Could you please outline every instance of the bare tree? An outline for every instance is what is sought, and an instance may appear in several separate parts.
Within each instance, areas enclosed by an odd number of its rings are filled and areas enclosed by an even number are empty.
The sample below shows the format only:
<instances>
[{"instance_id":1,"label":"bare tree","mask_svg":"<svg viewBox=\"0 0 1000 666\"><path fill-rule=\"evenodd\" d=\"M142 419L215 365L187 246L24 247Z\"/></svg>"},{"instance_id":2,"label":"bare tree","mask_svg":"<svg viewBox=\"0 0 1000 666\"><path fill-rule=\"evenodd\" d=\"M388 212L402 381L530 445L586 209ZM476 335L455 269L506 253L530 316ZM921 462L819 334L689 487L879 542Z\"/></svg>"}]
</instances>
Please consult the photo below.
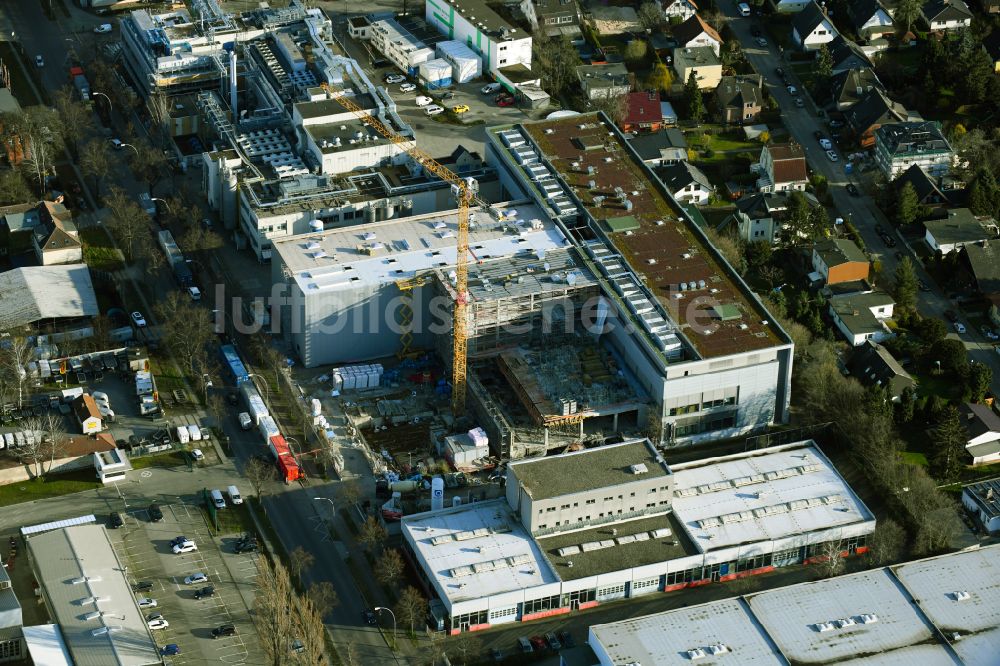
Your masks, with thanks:
<instances>
[{"instance_id":1,"label":"bare tree","mask_svg":"<svg viewBox=\"0 0 1000 666\"><path fill-rule=\"evenodd\" d=\"M137 240L136 249L137 257L145 262L147 274L154 275L166 264L166 259L160 247L151 234L142 234Z\"/></svg>"},{"instance_id":2,"label":"bare tree","mask_svg":"<svg viewBox=\"0 0 1000 666\"><path fill-rule=\"evenodd\" d=\"M335 607L339 605L340 601L334 586L329 581L319 581L311 584L307 591L307 596L321 616L325 616Z\"/></svg>"},{"instance_id":3,"label":"bare tree","mask_svg":"<svg viewBox=\"0 0 1000 666\"><path fill-rule=\"evenodd\" d=\"M61 414L50 410L43 413L38 419L38 427L41 435L42 445L40 452L43 457L47 456L49 460L47 469L43 467L42 474L44 475L51 471L55 460L64 454L68 440L68 434L65 429L65 421Z\"/></svg>"},{"instance_id":4,"label":"bare tree","mask_svg":"<svg viewBox=\"0 0 1000 666\"><path fill-rule=\"evenodd\" d=\"M407 586L400 595L396 608L400 621L409 626L409 632L413 636L415 626L423 621L427 615L428 611L428 603L420 591L411 586Z\"/></svg>"},{"instance_id":5,"label":"bare tree","mask_svg":"<svg viewBox=\"0 0 1000 666\"><path fill-rule=\"evenodd\" d=\"M596 109L604 112L616 126L621 127L628 111L628 101L629 97L626 95L607 95L607 96L593 100L592 103Z\"/></svg>"},{"instance_id":6,"label":"bare tree","mask_svg":"<svg viewBox=\"0 0 1000 666\"><path fill-rule=\"evenodd\" d=\"M31 464L33 468L33 475L36 480L41 480L44 475L44 462L47 455L46 447L44 442L43 427L40 417L30 417L24 420L24 429L29 434L25 438L23 444L16 449L17 454L22 464Z\"/></svg>"},{"instance_id":7,"label":"bare tree","mask_svg":"<svg viewBox=\"0 0 1000 666\"><path fill-rule=\"evenodd\" d=\"M637 13L638 19L640 23L644 28L652 30L663 26L666 22L666 17L661 5L657 2L645 2L639 6Z\"/></svg>"},{"instance_id":8,"label":"bare tree","mask_svg":"<svg viewBox=\"0 0 1000 666\"><path fill-rule=\"evenodd\" d=\"M275 467L262 460L253 457L246 465L244 469L244 475L253 488L256 497L259 499L261 495L261 490L268 481L274 480L276 474Z\"/></svg>"},{"instance_id":9,"label":"bare tree","mask_svg":"<svg viewBox=\"0 0 1000 666\"><path fill-rule=\"evenodd\" d=\"M150 224L149 215L121 188L113 185L109 195L104 202L110 213L109 227L130 264L134 257L134 252L137 238L142 234L148 231Z\"/></svg>"},{"instance_id":10,"label":"bare tree","mask_svg":"<svg viewBox=\"0 0 1000 666\"><path fill-rule=\"evenodd\" d=\"M467 632L463 632L455 636L450 638L445 641L445 648L451 659L455 659L457 664L464 666L469 663L469 656L477 654L480 650L479 640L472 634Z\"/></svg>"},{"instance_id":11,"label":"bare tree","mask_svg":"<svg viewBox=\"0 0 1000 666\"><path fill-rule=\"evenodd\" d=\"M360 479L350 479L341 483L339 489L340 496L347 507L353 507L360 500L364 493Z\"/></svg>"},{"instance_id":12,"label":"bare tree","mask_svg":"<svg viewBox=\"0 0 1000 666\"><path fill-rule=\"evenodd\" d=\"M890 518L878 521L869 545L869 552L872 560L879 565L889 564L896 561L900 554L905 543L905 532L899 524Z\"/></svg>"},{"instance_id":13,"label":"bare tree","mask_svg":"<svg viewBox=\"0 0 1000 666\"><path fill-rule=\"evenodd\" d=\"M45 180L52 170L61 139L62 127L57 112L45 106L34 106L25 108L21 114L5 114L2 125L7 135L16 135L25 149L24 165L29 168L36 182L39 192L45 192Z\"/></svg>"},{"instance_id":14,"label":"bare tree","mask_svg":"<svg viewBox=\"0 0 1000 666\"><path fill-rule=\"evenodd\" d=\"M103 179L107 177L111 169L110 152L106 141L99 139L92 139L84 144L80 157L80 164L83 174L93 179L95 197L99 200L101 196L101 186Z\"/></svg>"},{"instance_id":15,"label":"bare tree","mask_svg":"<svg viewBox=\"0 0 1000 666\"><path fill-rule=\"evenodd\" d=\"M445 654L445 642L444 637L438 634L433 634L430 638L429 644L421 652L422 658L418 663L422 666L439 666Z\"/></svg>"},{"instance_id":16,"label":"bare tree","mask_svg":"<svg viewBox=\"0 0 1000 666\"><path fill-rule=\"evenodd\" d=\"M371 552L373 552L384 543L388 536L387 530L377 518L369 516L361 526L358 535L358 541L363 545Z\"/></svg>"},{"instance_id":17,"label":"bare tree","mask_svg":"<svg viewBox=\"0 0 1000 666\"><path fill-rule=\"evenodd\" d=\"M302 573L312 567L315 562L315 556L300 546L298 546L290 552L288 558L290 570L301 584L301 577Z\"/></svg>"},{"instance_id":18,"label":"bare tree","mask_svg":"<svg viewBox=\"0 0 1000 666\"><path fill-rule=\"evenodd\" d=\"M267 662L273 666L282 666L288 661L296 625L294 615L291 611L295 602L295 597L288 572L280 562L272 562L266 557L257 558L259 572L257 580L257 591L254 600L252 617L258 632L261 647ZM298 638L304 642L305 638Z\"/></svg>"},{"instance_id":19,"label":"bare tree","mask_svg":"<svg viewBox=\"0 0 1000 666\"><path fill-rule=\"evenodd\" d=\"M132 153L130 163L132 171L147 185L147 193L152 196L154 186L166 175L167 161L162 151L146 142L138 139L132 139L131 144L136 146L136 151ZM196 222L198 217L193 218Z\"/></svg>"},{"instance_id":20,"label":"bare tree","mask_svg":"<svg viewBox=\"0 0 1000 666\"><path fill-rule=\"evenodd\" d=\"M53 106L56 111L64 129L65 140L74 155L78 154L79 148L78 144L81 138L89 135L94 128L93 114L86 104L78 98L78 92L74 87L67 85L62 87L54 93L52 98Z\"/></svg>"},{"instance_id":21,"label":"bare tree","mask_svg":"<svg viewBox=\"0 0 1000 666\"><path fill-rule=\"evenodd\" d=\"M294 609L294 622L295 633L298 638L298 645L302 648L293 652L293 663L313 665L324 663L325 631L322 615L308 597L300 597Z\"/></svg>"},{"instance_id":22,"label":"bare tree","mask_svg":"<svg viewBox=\"0 0 1000 666\"><path fill-rule=\"evenodd\" d=\"M397 549L388 549L384 551L374 567L375 576L378 581L386 585L391 585L402 575L404 567L403 559L400 553Z\"/></svg>"},{"instance_id":23,"label":"bare tree","mask_svg":"<svg viewBox=\"0 0 1000 666\"><path fill-rule=\"evenodd\" d=\"M832 577L838 575L843 569L845 564L842 552L842 544L838 541L831 541L823 544L820 550L818 561L816 565L821 576L826 577Z\"/></svg>"},{"instance_id":24,"label":"bare tree","mask_svg":"<svg viewBox=\"0 0 1000 666\"><path fill-rule=\"evenodd\" d=\"M198 367L198 362L207 359L207 346L214 338L214 324L211 313L208 309L195 306L182 292L172 291L157 307L157 313L161 321L165 340L172 353L181 360L186 368L193 371Z\"/></svg>"},{"instance_id":25,"label":"bare tree","mask_svg":"<svg viewBox=\"0 0 1000 666\"><path fill-rule=\"evenodd\" d=\"M19 330L10 330L3 335L4 345L0 346L0 362L2 362L2 370L12 384L17 386L17 403L19 407L23 405L25 396L25 387L28 378L26 368L31 358L31 345L28 338Z\"/></svg>"}]
</instances>

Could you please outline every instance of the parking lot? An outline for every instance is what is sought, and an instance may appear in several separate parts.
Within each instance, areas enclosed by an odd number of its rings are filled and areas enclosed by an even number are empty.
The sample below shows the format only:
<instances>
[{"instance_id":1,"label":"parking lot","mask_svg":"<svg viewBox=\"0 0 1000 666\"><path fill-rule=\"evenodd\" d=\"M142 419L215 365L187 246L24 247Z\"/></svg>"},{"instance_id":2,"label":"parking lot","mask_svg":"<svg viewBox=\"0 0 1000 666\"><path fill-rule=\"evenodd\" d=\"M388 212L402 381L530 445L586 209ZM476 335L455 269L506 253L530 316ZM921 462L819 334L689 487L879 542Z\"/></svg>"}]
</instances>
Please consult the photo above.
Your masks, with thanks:
<instances>
[{"instance_id":1,"label":"parking lot","mask_svg":"<svg viewBox=\"0 0 1000 666\"><path fill-rule=\"evenodd\" d=\"M166 658L167 663L175 665L215 662L219 661L230 664L261 663L261 651L249 612L257 573L256 554L234 554L233 543L238 536L212 538L199 506L185 503L161 505L163 520L152 523L147 509L132 510L123 515L124 525L116 530L110 530L113 544L128 568L127 576L131 582L149 581L152 589L135 593L137 598L148 597L157 600L156 608L142 608L145 616L160 613L170 626L152 631L159 647L176 643L180 654ZM172 554L170 542L180 535L196 543L198 550L182 554ZM236 635L214 639L211 630L225 624L234 624L237 630ZM184 584L185 577L195 573L205 573L208 583ZM195 599L195 593L206 585L214 586L215 594L210 598Z\"/></svg>"}]
</instances>

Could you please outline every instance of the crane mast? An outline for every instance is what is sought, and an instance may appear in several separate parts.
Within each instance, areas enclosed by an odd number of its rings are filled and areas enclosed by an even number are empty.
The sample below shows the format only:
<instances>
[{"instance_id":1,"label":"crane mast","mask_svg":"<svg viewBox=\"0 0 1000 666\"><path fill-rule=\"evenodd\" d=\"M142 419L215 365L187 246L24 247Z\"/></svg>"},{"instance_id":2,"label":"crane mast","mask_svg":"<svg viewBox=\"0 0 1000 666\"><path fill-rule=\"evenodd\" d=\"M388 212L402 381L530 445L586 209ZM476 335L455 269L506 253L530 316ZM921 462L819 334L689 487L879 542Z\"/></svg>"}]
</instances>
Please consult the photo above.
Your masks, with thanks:
<instances>
[{"instance_id":1,"label":"crane mast","mask_svg":"<svg viewBox=\"0 0 1000 666\"><path fill-rule=\"evenodd\" d=\"M423 168L450 184L458 204L458 218L455 292L456 297L453 313L452 399L451 404L453 416L457 418L464 413L466 396L468 315L468 262L470 209L473 204L480 206L485 205L477 196L475 180L468 178L462 178L415 146L402 148ZM333 95L333 91L328 84L324 83L320 86L337 102L352 113L360 120L397 146L402 146L410 141L360 107L347 94Z\"/></svg>"}]
</instances>

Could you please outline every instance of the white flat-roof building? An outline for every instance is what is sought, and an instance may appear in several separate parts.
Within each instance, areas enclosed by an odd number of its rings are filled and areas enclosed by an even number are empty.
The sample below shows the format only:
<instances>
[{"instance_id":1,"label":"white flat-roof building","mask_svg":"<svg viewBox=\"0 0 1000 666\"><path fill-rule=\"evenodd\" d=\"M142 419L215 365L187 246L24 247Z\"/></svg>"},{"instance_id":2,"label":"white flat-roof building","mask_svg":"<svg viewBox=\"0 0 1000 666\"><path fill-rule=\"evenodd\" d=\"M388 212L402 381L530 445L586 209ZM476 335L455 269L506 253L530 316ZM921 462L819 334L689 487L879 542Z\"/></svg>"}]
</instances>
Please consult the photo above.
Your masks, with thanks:
<instances>
[{"instance_id":1,"label":"white flat-roof building","mask_svg":"<svg viewBox=\"0 0 1000 666\"><path fill-rule=\"evenodd\" d=\"M398 68L410 76L415 75L420 64L434 58L434 49L429 48L393 19L384 19L372 24L369 31L371 44Z\"/></svg>"},{"instance_id":2,"label":"white flat-roof building","mask_svg":"<svg viewBox=\"0 0 1000 666\"><path fill-rule=\"evenodd\" d=\"M612 623L591 626L587 641L601 666L636 664L661 666L702 663L766 665L805 664L858 664L886 666L981 664L994 663L1000 644L1000 546L991 546L809 583L805 583Z\"/></svg>"},{"instance_id":3,"label":"white flat-roof building","mask_svg":"<svg viewBox=\"0 0 1000 666\"><path fill-rule=\"evenodd\" d=\"M994 478L967 485L963 488L962 497L962 504L979 519L985 529L991 533L1000 531L1000 478Z\"/></svg>"},{"instance_id":4,"label":"white flat-roof building","mask_svg":"<svg viewBox=\"0 0 1000 666\"><path fill-rule=\"evenodd\" d=\"M483 73L503 76L512 84L519 82L510 79L510 75L504 76L504 70L520 68L530 70L532 57L532 36L509 24L483 0L428 0L425 5L425 20L451 40L466 44L481 56Z\"/></svg>"},{"instance_id":5,"label":"white flat-roof building","mask_svg":"<svg viewBox=\"0 0 1000 666\"><path fill-rule=\"evenodd\" d=\"M403 517L401 525L406 552L445 607L452 632L473 630L500 623L532 620L592 607L604 602L763 573L779 567L811 562L832 542L844 556L866 551L866 537L874 530L875 519L812 441L797 443L667 468L644 439L521 462L508 466L507 499ZM520 558L516 575L507 572L513 559ZM462 540L450 536L457 532L468 533ZM478 575L490 577L480 584Z\"/></svg>"}]
</instances>

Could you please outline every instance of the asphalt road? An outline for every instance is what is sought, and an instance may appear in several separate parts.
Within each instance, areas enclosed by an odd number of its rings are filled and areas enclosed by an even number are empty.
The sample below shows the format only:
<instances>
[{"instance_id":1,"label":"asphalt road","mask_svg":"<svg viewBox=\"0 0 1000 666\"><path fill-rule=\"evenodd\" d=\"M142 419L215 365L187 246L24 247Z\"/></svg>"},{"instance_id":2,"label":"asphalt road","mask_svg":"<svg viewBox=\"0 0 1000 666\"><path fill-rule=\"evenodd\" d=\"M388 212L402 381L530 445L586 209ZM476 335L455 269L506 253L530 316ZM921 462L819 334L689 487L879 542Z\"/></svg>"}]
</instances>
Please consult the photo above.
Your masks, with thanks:
<instances>
[{"instance_id":1,"label":"asphalt road","mask_svg":"<svg viewBox=\"0 0 1000 666\"><path fill-rule=\"evenodd\" d=\"M807 161L812 170L827 177L837 216L852 222L858 230L866 245L882 264L881 278L875 282L884 288L890 285L899 260L895 256L897 249L909 254L919 277L932 290L918 293L918 309L923 316L943 319L945 310L950 309L958 313L967 330L965 334L956 333L949 323L950 337L961 339L973 360L988 364L993 370L992 393L1000 396L1000 356L994 348L962 314L958 305L949 300L898 235L896 248L889 249L876 232L876 225L893 234L893 228L870 195L866 193L862 176L845 174L845 157L838 148L839 161L831 162L814 137L814 132L819 131L829 137L830 129L809 99L803 109L795 106L795 97L789 94L775 70L781 66L792 79L796 77L789 64L782 59L778 46L769 42L767 48L757 47L751 33L753 24L763 25L766 17L740 17L734 0L722 0L719 7L725 14L731 28L738 37L750 62L763 77L770 93L778 102L784 124L793 138L805 148ZM851 196L846 189L847 184L854 182L862 196ZM801 85L795 84L800 96L805 94Z\"/></svg>"}]
</instances>

